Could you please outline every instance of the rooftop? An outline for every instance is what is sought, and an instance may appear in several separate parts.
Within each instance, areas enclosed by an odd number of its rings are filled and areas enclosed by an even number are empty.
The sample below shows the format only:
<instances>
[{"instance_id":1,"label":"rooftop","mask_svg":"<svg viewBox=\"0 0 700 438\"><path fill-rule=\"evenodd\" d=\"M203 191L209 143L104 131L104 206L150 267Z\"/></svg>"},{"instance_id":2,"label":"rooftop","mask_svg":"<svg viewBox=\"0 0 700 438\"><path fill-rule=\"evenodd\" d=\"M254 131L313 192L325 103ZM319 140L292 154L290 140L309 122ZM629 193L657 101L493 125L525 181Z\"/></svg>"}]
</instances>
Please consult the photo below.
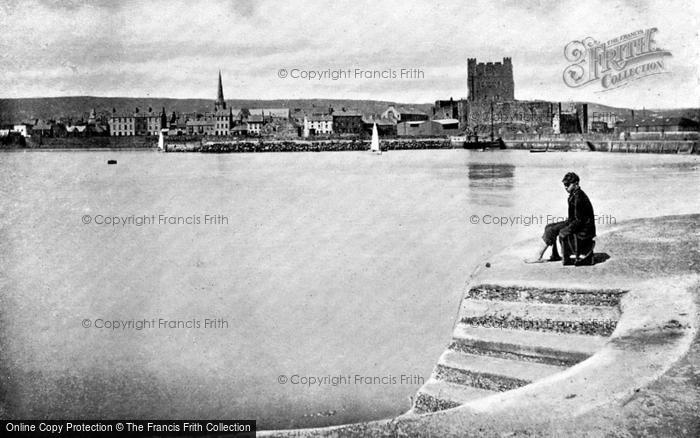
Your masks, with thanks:
<instances>
[{"instance_id":1,"label":"rooftop","mask_svg":"<svg viewBox=\"0 0 700 438\"><path fill-rule=\"evenodd\" d=\"M311 122L318 121L332 121L332 117L333 118L331 114L313 114L308 116L307 115L307 120Z\"/></svg>"},{"instance_id":2,"label":"rooftop","mask_svg":"<svg viewBox=\"0 0 700 438\"><path fill-rule=\"evenodd\" d=\"M457 124L460 122L456 119L437 119L439 120L434 120L432 121L442 125L451 124Z\"/></svg>"},{"instance_id":3,"label":"rooftop","mask_svg":"<svg viewBox=\"0 0 700 438\"><path fill-rule=\"evenodd\" d=\"M332 115L334 117L361 117L364 115L360 112L355 110L345 111L341 111L334 111Z\"/></svg>"}]
</instances>

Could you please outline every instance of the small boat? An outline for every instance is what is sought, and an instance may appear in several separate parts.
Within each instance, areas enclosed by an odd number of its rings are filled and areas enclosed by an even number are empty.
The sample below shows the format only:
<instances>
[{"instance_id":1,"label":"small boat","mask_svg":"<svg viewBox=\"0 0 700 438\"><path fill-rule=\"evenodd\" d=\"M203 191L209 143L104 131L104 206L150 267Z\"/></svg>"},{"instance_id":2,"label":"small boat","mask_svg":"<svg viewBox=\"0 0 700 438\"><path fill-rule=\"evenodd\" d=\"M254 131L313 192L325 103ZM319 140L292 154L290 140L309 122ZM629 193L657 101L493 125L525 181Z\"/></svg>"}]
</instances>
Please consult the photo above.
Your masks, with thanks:
<instances>
[{"instance_id":1,"label":"small boat","mask_svg":"<svg viewBox=\"0 0 700 438\"><path fill-rule=\"evenodd\" d=\"M478 139L475 141L468 141L464 143L463 148L466 149L479 149L483 150L490 149L506 149L506 145L500 137L496 140L488 141L478 141Z\"/></svg>"},{"instance_id":2,"label":"small boat","mask_svg":"<svg viewBox=\"0 0 700 438\"><path fill-rule=\"evenodd\" d=\"M376 123L373 124L372 137L370 151L376 154L381 154L382 152L380 148L379 141L378 132L377 128Z\"/></svg>"},{"instance_id":3,"label":"small boat","mask_svg":"<svg viewBox=\"0 0 700 438\"><path fill-rule=\"evenodd\" d=\"M467 142L467 136L450 136L449 138L451 147L454 148L463 148Z\"/></svg>"},{"instance_id":4,"label":"small boat","mask_svg":"<svg viewBox=\"0 0 700 438\"><path fill-rule=\"evenodd\" d=\"M117 164L117 160L111 159L107 161L107 164L110 165L115 165Z\"/></svg>"},{"instance_id":5,"label":"small boat","mask_svg":"<svg viewBox=\"0 0 700 438\"><path fill-rule=\"evenodd\" d=\"M532 153L538 153L547 152L547 148L536 148L534 149L530 149L529 152Z\"/></svg>"}]
</instances>

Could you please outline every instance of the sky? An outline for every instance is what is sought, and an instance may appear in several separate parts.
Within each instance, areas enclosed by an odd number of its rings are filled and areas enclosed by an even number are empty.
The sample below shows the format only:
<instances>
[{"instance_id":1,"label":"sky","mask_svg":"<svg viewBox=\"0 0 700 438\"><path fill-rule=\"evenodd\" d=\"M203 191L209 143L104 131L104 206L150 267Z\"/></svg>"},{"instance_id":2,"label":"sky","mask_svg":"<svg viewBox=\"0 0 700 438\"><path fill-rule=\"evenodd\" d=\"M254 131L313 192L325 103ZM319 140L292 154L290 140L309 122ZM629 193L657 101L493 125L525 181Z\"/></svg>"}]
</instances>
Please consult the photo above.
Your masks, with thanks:
<instances>
[{"instance_id":1,"label":"sky","mask_svg":"<svg viewBox=\"0 0 700 438\"><path fill-rule=\"evenodd\" d=\"M700 106L700 2L693 0L477 1L278 1L274 0L202 1L167 1L1 0L0 5L0 98L92 95L122 97L216 98L217 71L222 70L225 99L292 99L315 98L368 99L420 103L467 96L467 58L495 62L512 57L516 99L540 99L554 101L588 101L615 106L663 108ZM654 27L656 46L671 53L664 57L661 73L642 78L612 90L605 90L599 81L575 89L564 84L563 75L570 63L563 52L568 43L590 37L600 42Z\"/></svg>"}]
</instances>

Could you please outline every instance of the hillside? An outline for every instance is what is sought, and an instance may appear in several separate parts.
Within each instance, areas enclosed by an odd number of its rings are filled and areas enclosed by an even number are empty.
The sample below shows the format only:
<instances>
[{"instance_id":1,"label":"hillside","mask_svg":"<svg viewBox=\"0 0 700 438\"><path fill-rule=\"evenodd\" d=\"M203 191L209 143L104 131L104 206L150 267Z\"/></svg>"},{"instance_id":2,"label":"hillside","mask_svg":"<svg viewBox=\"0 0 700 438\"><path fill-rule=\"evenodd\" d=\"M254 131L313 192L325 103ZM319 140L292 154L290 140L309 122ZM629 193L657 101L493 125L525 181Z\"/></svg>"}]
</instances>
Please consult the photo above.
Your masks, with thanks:
<instances>
[{"instance_id":1,"label":"hillside","mask_svg":"<svg viewBox=\"0 0 700 438\"><path fill-rule=\"evenodd\" d=\"M645 108L641 109L634 109L635 113L634 114L635 118L662 117L685 117L696 121L700 121L700 109L698 108L656 109ZM618 120L626 120L632 118L632 109L627 108L613 107L595 103L588 103L589 109L589 114L596 112L613 112L617 114Z\"/></svg>"},{"instance_id":2,"label":"hillside","mask_svg":"<svg viewBox=\"0 0 700 438\"><path fill-rule=\"evenodd\" d=\"M93 107L98 114L110 114L113 108L119 113L132 112L137 108L145 111L150 107L157 111L164 107L167 113L176 112L205 112L213 110L213 99L132 98L80 96L73 97L26 98L18 99L0 99L0 125L8 124L36 119L45 119L63 117L69 117L75 120L86 118ZM278 100L227 100L227 104L232 108L288 108L292 110L298 108L306 112L326 112L330 106L338 110L343 108L359 110L365 114L379 114L387 109L388 105L398 105L414 107L427 113L431 112L432 104L406 104L384 101L327 99L280 99Z\"/></svg>"},{"instance_id":3,"label":"hillside","mask_svg":"<svg viewBox=\"0 0 700 438\"><path fill-rule=\"evenodd\" d=\"M75 96L69 97L29 98L13 99L0 99L0 126L38 119L56 119L60 117L66 117L74 120L87 119L89 112L94 108L98 115L110 115L113 109L120 113L132 113L137 107L144 111L150 107L159 112L163 106L168 114L174 111L179 113L188 112L204 113L213 110L213 99L134 98ZM428 114L432 114L432 103L407 104L385 101L329 99L278 99L276 100L227 100L228 105L232 108L288 108L292 111L297 108L307 113L316 112L327 112L329 106L338 110L344 108L358 110L367 115L380 114L391 105L397 105L415 108ZM680 108L659 110L649 109L643 110L639 109L635 110L635 117L646 117L657 116L670 117L683 116L700 122L700 108ZM589 112L616 112L619 120L631 118L631 109L614 107L589 102Z\"/></svg>"}]
</instances>

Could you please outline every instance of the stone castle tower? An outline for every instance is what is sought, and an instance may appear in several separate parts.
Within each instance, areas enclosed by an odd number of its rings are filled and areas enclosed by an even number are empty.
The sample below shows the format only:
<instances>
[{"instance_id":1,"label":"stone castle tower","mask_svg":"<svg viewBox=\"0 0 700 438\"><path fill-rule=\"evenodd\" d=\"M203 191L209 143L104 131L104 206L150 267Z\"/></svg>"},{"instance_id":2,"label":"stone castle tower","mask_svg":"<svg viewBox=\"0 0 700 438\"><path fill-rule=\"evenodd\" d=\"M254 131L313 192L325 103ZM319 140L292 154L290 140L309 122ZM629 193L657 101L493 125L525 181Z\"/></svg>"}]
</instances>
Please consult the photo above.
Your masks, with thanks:
<instances>
[{"instance_id":1,"label":"stone castle tower","mask_svg":"<svg viewBox=\"0 0 700 438\"><path fill-rule=\"evenodd\" d=\"M221 71L219 71L218 81L218 85L217 98L214 105L215 112L226 109L226 103L224 99L222 82Z\"/></svg>"},{"instance_id":2,"label":"stone castle tower","mask_svg":"<svg viewBox=\"0 0 700 438\"><path fill-rule=\"evenodd\" d=\"M502 62L497 62L477 63L475 58L468 58L468 100L476 102L483 101L514 101L514 85L512 63L510 57L504 57Z\"/></svg>"}]
</instances>

